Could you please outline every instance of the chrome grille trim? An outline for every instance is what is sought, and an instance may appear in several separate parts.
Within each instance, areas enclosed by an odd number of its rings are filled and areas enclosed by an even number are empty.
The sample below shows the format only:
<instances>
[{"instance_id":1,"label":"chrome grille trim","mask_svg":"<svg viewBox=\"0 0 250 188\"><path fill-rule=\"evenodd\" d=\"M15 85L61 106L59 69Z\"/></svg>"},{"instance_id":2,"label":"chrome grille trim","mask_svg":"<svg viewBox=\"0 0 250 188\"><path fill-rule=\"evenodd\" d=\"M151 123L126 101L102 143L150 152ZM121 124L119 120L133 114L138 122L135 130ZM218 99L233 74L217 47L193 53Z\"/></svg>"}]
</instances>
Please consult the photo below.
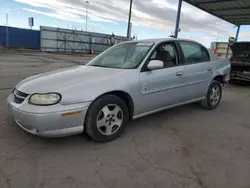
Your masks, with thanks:
<instances>
[{"instance_id":1,"label":"chrome grille trim","mask_svg":"<svg viewBox=\"0 0 250 188\"><path fill-rule=\"evenodd\" d=\"M14 100L13 98L14 102L16 102L18 104L20 104L25 100L28 95L28 94L22 92L16 89L15 90L13 96L14 94Z\"/></svg>"}]
</instances>

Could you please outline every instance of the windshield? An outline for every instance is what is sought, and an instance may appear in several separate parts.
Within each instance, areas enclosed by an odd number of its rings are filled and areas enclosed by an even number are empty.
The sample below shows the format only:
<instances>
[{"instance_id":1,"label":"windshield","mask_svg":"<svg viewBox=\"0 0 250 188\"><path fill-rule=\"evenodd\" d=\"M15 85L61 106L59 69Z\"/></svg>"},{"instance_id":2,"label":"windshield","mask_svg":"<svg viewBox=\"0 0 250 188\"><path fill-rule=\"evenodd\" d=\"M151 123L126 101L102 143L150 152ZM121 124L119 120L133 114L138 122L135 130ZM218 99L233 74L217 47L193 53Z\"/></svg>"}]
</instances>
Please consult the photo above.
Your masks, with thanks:
<instances>
[{"instance_id":1,"label":"windshield","mask_svg":"<svg viewBox=\"0 0 250 188\"><path fill-rule=\"evenodd\" d=\"M87 64L87 66L94 66L111 68L130 69L137 68L145 57L153 45L155 43L149 42L131 42L127 43L124 43L118 44L108 49L101 54L96 57Z\"/></svg>"}]
</instances>

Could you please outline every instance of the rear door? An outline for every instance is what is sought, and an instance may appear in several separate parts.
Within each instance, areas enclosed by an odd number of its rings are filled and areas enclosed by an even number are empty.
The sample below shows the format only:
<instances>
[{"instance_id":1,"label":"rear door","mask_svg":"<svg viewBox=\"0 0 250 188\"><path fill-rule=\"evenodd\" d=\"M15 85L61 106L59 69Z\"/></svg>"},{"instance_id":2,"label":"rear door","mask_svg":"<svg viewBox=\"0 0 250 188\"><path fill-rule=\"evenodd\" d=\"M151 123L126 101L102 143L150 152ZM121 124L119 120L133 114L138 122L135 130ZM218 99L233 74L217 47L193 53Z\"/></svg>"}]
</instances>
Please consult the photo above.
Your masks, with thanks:
<instances>
[{"instance_id":1,"label":"rear door","mask_svg":"<svg viewBox=\"0 0 250 188\"><path fill-rule=\"evenodd\" d=\"M211 62L210 61L210 57L208 52L206 48L205 48L201 45L197 43L188 41L179 41L179 46L182 52L183 56L183 62L181 62L185 65L184 70L183 79L186 90L186 93L185 100L191 100L206 96L205 95L208 87L210 82L211 82L213 75L213 67Z\"/></svg>"}]
</instances>

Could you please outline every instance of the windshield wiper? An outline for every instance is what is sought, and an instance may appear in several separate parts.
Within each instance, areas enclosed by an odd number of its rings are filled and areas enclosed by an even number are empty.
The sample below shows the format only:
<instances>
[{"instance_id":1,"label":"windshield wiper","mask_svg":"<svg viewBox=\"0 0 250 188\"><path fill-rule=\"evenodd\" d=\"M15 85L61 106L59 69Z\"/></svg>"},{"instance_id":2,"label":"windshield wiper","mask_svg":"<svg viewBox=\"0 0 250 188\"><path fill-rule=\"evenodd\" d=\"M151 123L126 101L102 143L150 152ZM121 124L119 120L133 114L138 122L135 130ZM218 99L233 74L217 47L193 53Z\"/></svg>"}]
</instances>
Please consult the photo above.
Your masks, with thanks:
<instances>
[{"instance_id":1,"label":"windshield wiper","mask_svg":"<svg viewBox=\"0 0 250 188\"><path fill-rule=\"evenodd\" d=\"M92 66L98 67L102 67L104 66L98 65L89 65Z\"/></svg>"},{"instance_id":2,"label":"windshield wiper","mask_svg":"<svg viewBox=\"0 0 250 188\"><path fill-rule=\"evenodd\" d=\"M109 66L95 65L87 65L90 66L101 67L106 68L119 69L126 69L128 68L118 67L113 67Z\"/></svg>"}]
</instances>

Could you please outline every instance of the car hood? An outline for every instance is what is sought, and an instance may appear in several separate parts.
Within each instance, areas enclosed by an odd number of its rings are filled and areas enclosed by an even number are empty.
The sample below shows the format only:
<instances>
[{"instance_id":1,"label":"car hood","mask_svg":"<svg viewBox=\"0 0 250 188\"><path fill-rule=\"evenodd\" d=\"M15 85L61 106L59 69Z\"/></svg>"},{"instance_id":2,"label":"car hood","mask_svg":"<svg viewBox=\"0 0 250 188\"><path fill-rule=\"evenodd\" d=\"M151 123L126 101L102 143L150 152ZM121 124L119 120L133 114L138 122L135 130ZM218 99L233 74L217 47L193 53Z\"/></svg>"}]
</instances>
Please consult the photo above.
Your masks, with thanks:
<instances>
[{"instance_id":1,"label":"car hood","mask_svg":"<svg viewBox=\"0 0 250 188\"><path fill-rule=\"evenodd\" d=\"M232 51L233 55L233 58L236 59L240 60L241 58L241 60L245 59L243 60L248 60L249 62L250 58L250 42L239 42L232 44L230 47Z\"/></svg>"},{"instance_id":2,"label":"car hood","mask_svg":"<svg viewBox=\"0 0 250 188\"><path fill-rule=\"evenodd\" d=\"M19 83L16 87L19 90L28 94L37 93L53 92L57 92L66 87L71 86L77 84L79 84L83 85L85 81L86 82L93 82L98 79L98 80L103 79L108 79L113 76L121 73L127 70L123 69L118 69L98 67L88 66L78 66L69 68L63 69L61 69L41 74L29 77Z\"/></svg>"}]
</instances>

